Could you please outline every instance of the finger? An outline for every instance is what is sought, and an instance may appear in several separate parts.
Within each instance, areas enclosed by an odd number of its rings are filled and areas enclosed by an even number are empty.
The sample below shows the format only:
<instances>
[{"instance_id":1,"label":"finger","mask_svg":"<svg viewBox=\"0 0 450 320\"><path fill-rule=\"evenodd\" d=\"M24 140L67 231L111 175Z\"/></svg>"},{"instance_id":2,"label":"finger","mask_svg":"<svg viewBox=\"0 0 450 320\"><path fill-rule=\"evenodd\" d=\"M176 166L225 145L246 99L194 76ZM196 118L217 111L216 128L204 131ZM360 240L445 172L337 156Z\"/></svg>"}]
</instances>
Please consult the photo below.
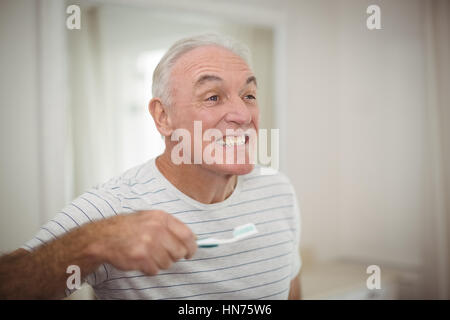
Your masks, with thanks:
<instances>
[{"instance_id":1,"label":"finger","mask_svg":"<svg viewBox=\"0 0 450 320\"><path fill-rule=\"evenodd\" d=\"M141 265L139 268L139 270L146 274L151 276L156 275L158 274L159 270L159 269L156 264L152 260L148 260L141 264Z\"/></svg>"},{"instance_id":2,"label":"finger","mask_svg":"<svg viewBox=\"0 0 450 320\"><path fill-rule=\"evenodd\" d=\"M161 248L158 252L152 254L153 259L156 263L159 269L168 269L172 265L173 261L167 250L165 248Z\"/></svg>"},{"instance_id":3,"label":"finger","mask_svg":"<svg viewBox=\"0 0 450 320\"><path fill-rule=\"evenodd\" d=\"M196 252L198 247L196 241L192 241L194 242L190 242L188 246L188 252L185 257L185 259L190 259L194 256Z\"/></svg>"},{"instance_id":4,"label":"finger","mask_svg":"<svg viewBox=\"0 0 450 320\"><path fill-rule=\"evenodd\" d=\"M188 253L188 249L184 243L179 240L177 236L168 229L165 235L162 240L163 240L163 246L168 252L174 262L180 259L185 257Z\"/></svg>"},{"instance_id":5,"label":"finger","mask_svg":"<svg viewBox=\"0 0 450 320\"><path fill-rule=\"evenodd\" d=\"M188 226L173 216L169 216L167 222L168 229L184 244L188 251L185 257L188 259L194 255L197 249L196 238L195 234L192 231Z\"/></svg>"}]
</instances>

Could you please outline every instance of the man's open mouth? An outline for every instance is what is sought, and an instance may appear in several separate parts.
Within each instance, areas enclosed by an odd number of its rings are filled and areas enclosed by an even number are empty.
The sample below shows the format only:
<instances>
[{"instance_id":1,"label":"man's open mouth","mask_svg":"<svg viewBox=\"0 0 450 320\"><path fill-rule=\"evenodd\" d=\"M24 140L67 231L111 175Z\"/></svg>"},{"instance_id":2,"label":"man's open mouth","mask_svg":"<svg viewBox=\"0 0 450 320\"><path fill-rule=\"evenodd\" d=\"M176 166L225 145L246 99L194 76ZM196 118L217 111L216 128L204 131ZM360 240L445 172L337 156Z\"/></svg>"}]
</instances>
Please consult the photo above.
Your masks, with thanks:
<instances>
[{"instance_id":1,"label":"man's open mouth","mask_svg":"<svg viewBox=\"0 0 450 320\"><path fill-rule=\"evenodd\" d=\"M240 135L231 135L225 136L220 139L217 139L215 142L220 145L229 147L234 146L240 146L245 144L248 143L249 137L248 135L244 134Z\"/></svg>"}]
</instances>

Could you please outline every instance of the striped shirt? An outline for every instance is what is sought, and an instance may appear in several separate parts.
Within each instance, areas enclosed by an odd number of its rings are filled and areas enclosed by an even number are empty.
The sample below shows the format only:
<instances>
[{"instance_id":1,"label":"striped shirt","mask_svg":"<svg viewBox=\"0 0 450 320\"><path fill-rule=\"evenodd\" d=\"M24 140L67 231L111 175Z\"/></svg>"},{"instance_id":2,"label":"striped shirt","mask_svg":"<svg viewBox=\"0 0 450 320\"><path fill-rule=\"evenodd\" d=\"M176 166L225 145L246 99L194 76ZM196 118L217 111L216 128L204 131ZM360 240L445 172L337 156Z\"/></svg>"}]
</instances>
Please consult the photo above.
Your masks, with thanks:
<instances>
[{"instance_id":1,"label":"striped shirt","mask_svg":"<svg viewBox=\"0 0 450 320\"><path fill-rule=\"evenodd\" d=\"M36 235L21 248L32 250L44 243L54 239L74 228L93 221L136 211L157 209L166 211L185 223L200 239L212 236L216 238L231 238L234 227L249 223L255 223L258 233L234 243L223 245L213 248L199 248L194 256L188 260L182 259L173 264L169 269L160 271L157 275L148 276L138 271L122 271L109 264L105 263L86 277L86 281L92 286L98 299L287 299L289 292L290 282L299 272L301 265L299 250L300 228L300 214L294 190L288 179L283 174L263 175L257 165L250 174L239 176L235 190L225 201L212 204L201 203L187 196L171 184L159 171L155 164L155 159L130 169L123 174L87 191L68 205L40 229ZM66 295L72 294L72 290L66 289Z\"/></svg>"}]
</instances>

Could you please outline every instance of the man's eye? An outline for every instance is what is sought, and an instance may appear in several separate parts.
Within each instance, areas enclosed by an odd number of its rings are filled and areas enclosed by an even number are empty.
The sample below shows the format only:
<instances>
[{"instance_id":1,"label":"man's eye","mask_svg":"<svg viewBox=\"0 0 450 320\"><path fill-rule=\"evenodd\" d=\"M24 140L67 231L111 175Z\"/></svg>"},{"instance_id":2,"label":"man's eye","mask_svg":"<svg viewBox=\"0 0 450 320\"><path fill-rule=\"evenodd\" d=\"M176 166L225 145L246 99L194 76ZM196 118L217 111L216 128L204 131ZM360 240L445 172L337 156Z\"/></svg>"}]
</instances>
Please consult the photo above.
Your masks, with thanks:
<instances>
[{"instance_id":1,"label":"man's eye","mask_svg":"<svg viewBox=\"0 0 450 320\"><path fill-rule=\"evenodd\" d=\"M257 98L253 95L249 94L250 95L246 95L245 98L248 99L255 99Z\"/></svg>"},{"instance_id":2,"label":"man's eye","mask_svg":"<svg viewBox=\"0 0 450 320\"><path fill-rule=\"evenodd\" d=\"M219 97L218 95L214 95L206 99L208 101L218 101Z\"/></svg>"}]
</instances>

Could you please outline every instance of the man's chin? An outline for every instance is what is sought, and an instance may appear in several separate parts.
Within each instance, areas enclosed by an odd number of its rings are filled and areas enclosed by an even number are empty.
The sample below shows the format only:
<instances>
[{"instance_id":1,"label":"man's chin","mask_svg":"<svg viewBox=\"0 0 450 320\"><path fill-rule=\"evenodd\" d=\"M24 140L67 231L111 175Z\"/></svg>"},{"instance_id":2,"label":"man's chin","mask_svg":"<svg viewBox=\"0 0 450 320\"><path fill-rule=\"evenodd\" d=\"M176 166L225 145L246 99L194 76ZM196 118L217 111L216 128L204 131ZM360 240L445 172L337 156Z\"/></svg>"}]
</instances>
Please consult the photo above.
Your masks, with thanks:
<instances>
[{"instance_id":1,"label":"man's chin","mask_svg":"<svg viewBox=\"0 0 450 320\"><path fill-rule=\"evenodd\" d=\"M249 173L254 169L255 165L253 164L216 164L212 165L208 165L209 169L218 173L230 175L244 175Z\"/></svg>"}]
</instances>

